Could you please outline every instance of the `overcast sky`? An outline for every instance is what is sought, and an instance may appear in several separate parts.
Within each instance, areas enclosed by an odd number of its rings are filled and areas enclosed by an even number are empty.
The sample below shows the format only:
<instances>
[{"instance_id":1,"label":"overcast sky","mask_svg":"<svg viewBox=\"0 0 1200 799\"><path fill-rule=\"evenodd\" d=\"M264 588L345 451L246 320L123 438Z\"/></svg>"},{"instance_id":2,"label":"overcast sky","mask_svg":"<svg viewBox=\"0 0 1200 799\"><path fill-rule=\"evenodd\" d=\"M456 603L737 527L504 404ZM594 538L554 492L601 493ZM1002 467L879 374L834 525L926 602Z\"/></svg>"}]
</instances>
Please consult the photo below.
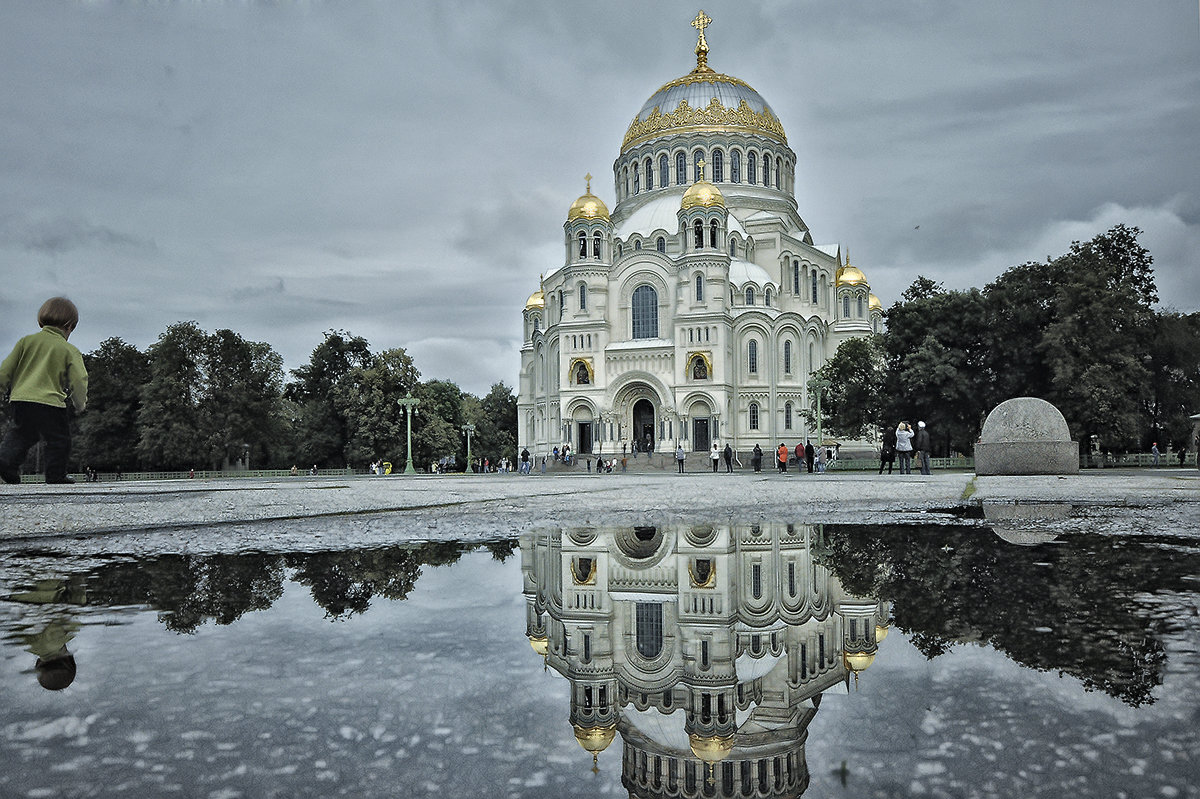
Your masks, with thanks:
<instances>
[{"instance_id":1,"label":"overcast sky","mask_svg":"<svg viewBox=\"0 0 1200 799\"><path fill-rule=\"evenodd\" d=\"M405 346L425 378L449 378L475 394L518 377L521 307L542 274L562 264L562 223L588 172L598 176L593 189L613 207L612 165L630 120L656 88L693 67L697 2L295 2L0 2L0 349L34 328L36 307L48 296L64 293L79 304L82 320L73 341L86 353L111 336L145 348L172 322L195 319L206 331L226 327L273 346L295 369L332 327L366 337L374 349ZM1121 221L1143 228L1165 307L1200 310L1200 8L1195 0L1096 0L736 2L705 2L711 67L749 82L773 105L797 154L797 201L816 242L845 245L886 307L920 273L956 288L984 285L1010 266L1055 255Z\"/></svg>"}]
</instances>

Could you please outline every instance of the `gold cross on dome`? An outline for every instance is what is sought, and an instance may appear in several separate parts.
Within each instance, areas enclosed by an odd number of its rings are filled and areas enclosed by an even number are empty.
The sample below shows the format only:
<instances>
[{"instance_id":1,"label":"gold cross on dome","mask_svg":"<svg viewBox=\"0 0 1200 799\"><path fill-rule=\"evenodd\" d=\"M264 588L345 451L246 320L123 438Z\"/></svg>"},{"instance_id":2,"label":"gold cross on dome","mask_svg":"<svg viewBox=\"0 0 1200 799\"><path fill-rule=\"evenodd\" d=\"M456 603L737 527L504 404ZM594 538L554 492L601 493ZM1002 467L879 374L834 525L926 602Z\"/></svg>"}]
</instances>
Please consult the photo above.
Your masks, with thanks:
<instances>
[{"instance_id":1,"label":"gold cross on dome","mask_svg":"<svg viewBox=\"0 0 1200 799\"><path fill-rule=\"evenodd\" d=\"M707 16L703 10L700 10L697 16L690 24L699 31L701 40L704 38L704 29L712 22L711 18Z\"/></svg>"},{"instance_id":2,"label":"gold cross on dome","mask_svg":"<svg viewBox=\"0 0 1200 799\"><path fill-rule=\"evenodd\" d=\"M699 170L699 180L701 181L705 180L705 172L706 162L704 159L700 159L697 163Z\"/></svg>"},{"instance_id":3,"label":"gold cross on dome","mask_svg":"<svg viewBox=\"0 0 1200 799\"><path fill-rule=\"evenodd\" d=\"M695 28L699 31L698 42L696 46L695 53L697 57L697 65L694 72L699 73L711 72L711 70L707 65L707 57L709 50L705 37L704 30L713 20L701 10L691 24Z\"/></svg>"},{"instance_id":4,"label":"gold cross on dome","mask_svg":"<svg viewBox=\"0 0 1200 799\"><path fill-rule=\"evenodd\" d=\"M590 194L590 182L593 177L590 172L585 175L586 187L586 193Z\"/></svg>"}]
</instances>

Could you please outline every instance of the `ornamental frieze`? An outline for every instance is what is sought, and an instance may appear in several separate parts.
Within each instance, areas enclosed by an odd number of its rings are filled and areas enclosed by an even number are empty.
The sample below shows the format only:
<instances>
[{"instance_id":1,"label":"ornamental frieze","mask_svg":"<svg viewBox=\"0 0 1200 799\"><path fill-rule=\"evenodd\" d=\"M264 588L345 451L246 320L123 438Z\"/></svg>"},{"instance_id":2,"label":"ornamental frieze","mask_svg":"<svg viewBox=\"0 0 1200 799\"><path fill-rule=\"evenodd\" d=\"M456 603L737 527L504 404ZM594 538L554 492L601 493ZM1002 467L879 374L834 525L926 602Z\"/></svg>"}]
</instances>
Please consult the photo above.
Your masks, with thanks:
<instances>
[{"instance_id":1,"label":"ornamental frieze","mask_svg":"<svg viewBox=\"0 0 1200 799\"><path fill-rule=\"evenodd\" d=\"M651 137L663 131L680 128L721 127L735 127L766 133L784 144L788 143L782 124L769 109L765 108L761 114L754 111L744 99L740 100L738 107L733 109L727 108L717 97L713 97L706 108L692 108L684 98L675 110L664 115L657 105L644 120L634 119L629 128L622 144L622 152L634 142Z\"/></svg>"}]
</instances>

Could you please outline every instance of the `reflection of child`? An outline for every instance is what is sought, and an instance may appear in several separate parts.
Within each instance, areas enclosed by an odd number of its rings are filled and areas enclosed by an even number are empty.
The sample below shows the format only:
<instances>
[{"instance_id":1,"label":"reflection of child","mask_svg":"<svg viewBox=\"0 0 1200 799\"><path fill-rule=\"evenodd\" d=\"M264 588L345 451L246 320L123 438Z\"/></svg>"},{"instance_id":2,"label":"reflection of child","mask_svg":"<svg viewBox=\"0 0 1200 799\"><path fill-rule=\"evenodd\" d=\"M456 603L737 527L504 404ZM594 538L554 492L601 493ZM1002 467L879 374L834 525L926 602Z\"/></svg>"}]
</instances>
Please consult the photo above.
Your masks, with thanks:
<instances>
[{"instance_id":1,"label":"reflection of child","mask_svg":"<svg viewBox=\"0 0 1200 799\"><path fill-rule=\"evenodd\" d=\"M0 365L0 393L9 388L14 423L0 445L0 478L9 483L20 483L19 468L29 449L41 439L46 441L45 479L47 483L73 483L66 473L71 437L66 405L68 394L78 412L86 406L87 376L81 353L66 340L78 325L78 310L70 300L57 296L45 302L38 311L39 332L21 338L11 353Z\"/></svg>"},{"instance_id":2,"label":"reflection of child","mask_svg":"<svg viewBox=\"0 0 1200 799\"><path fill-rule=\"evenodd\" d=\"M76 675L76 663L73 655L66 647L81 626L68 615L64 613L55 616L38 632L25 633L19 636L27 651L37 657L35 668L39 684L48 690L62 690L72 683ZM39 605L52 605L61 604L82 606L86 604L86 594L81 586L73 585L68 580L40 580L32 590L13 595L9 598L18 602Z\"/></svg>"}]
</instances>

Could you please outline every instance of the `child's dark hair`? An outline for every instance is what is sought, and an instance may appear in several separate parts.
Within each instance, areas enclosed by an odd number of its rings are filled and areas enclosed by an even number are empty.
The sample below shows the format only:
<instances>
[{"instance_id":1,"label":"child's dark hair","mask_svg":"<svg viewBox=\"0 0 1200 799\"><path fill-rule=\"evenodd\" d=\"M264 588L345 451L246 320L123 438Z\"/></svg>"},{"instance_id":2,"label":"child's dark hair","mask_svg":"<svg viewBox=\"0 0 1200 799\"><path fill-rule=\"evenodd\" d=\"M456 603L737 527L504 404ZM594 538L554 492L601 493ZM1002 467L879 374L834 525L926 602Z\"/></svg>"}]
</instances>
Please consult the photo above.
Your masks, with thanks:
<instances>
[{"instance_id":1,"label":"child's dark hair","mask_svg":"<svg viewBox=\"0 0 1200 799\"><path fill-rule=\"evenodd\" d=\"M77 308L71 300L63 297L53 297L46 301L39 310L37 319L39 327L51 326L68 330L73 330L77 325L79 317Z\"/></svg>"}]
</instances>

